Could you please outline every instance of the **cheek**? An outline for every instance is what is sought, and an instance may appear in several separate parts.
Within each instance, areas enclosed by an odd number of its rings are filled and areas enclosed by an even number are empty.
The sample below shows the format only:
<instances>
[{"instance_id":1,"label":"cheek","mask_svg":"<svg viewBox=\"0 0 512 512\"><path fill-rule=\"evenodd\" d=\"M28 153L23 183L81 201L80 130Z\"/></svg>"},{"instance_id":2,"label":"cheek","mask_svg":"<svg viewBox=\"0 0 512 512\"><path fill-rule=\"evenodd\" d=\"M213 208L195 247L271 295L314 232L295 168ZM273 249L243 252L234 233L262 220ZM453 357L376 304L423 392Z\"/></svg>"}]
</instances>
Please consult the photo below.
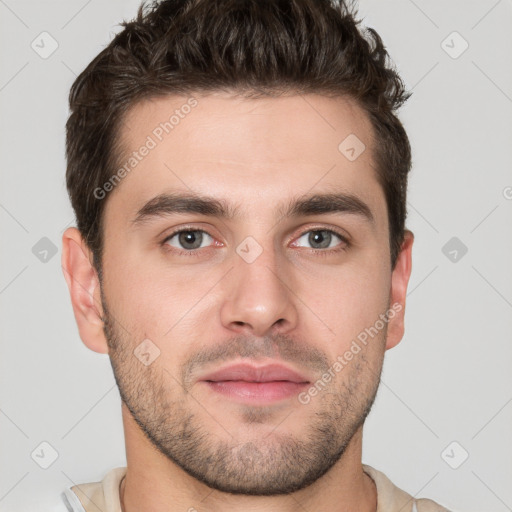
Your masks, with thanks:
<instances>
[{"instance_id":1,"label":"cheek","mask_svg":"<svg viewBox=\"0 0 512 512\"><path fill-rule=\"evenodd\" d=\"M187 350L195 338L207 335L220 305L219 298L211 289L222 274L217 275L214 271L198 266L191 266L186 270L183 265L174 267L155 264L149 264L141 258L126 258L119 264L110 266L107 298L115 308L113 311L134 340L149 338L158 346L165 357L168 352L179 359L180 353Z\"/></svg>"},{"instance_id":2,"label":"cheek","mask_svg":"<svg viewBox=\"0 0 512 512\"><path fill-rule=\"evenodd\" d=\"M132 338L147 337L152 339L160 336L172 326L170 317L166 322L166 326L161 322L163 314L175 307L178 302L179 293L168 284L163 282L155 269L141 261L134 260L127 254L123 256L118 252L111 250L109 254L105 254L104 263L104 292L109 305L116 318L130 334ZM161 310L166 307L165 311Z\"/></svg>"},{"instance_id":3,"label":"cheek","mask_svg":"<svg viewBox=\"0 0 512 512\"><path fill-rule=\"evenodd\" d=\"M387 310L389 299L391 273L380 263L382 259L375 256L367 261L361 261L331 268L327 278L317 278L310 282L303 281L302 291L299 295L309 307L334 333L329 332L329 337L335 337L340 350L365 329L375 324L381 314Z\"/></svg>"}]
</instances>

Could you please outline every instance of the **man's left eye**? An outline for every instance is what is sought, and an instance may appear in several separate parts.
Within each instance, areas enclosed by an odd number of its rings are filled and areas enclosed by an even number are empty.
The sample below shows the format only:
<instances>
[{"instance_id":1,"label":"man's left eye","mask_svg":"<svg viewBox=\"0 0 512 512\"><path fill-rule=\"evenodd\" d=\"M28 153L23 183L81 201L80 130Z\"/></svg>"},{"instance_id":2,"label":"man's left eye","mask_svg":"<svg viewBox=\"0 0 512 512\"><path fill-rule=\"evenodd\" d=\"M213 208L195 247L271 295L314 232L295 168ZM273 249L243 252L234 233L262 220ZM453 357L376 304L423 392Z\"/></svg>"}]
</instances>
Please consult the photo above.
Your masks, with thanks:
<instances>
[{"instance_id":1,"label":"man's left eye","mask_svg":"<svg viewBox=\"0 0 512 512\"><path fill-rule=\"evenodd\" d=\"M311 230L305 233L299 238L297 240L299 241L305 238L307 243L311 244L313 249L325 249L333 247L337 245L334 237L336 237L343 242L347 244L347 240L344 237L332 230L324 229L314 229L316 230Z\"/></svg>"}]
</instances>

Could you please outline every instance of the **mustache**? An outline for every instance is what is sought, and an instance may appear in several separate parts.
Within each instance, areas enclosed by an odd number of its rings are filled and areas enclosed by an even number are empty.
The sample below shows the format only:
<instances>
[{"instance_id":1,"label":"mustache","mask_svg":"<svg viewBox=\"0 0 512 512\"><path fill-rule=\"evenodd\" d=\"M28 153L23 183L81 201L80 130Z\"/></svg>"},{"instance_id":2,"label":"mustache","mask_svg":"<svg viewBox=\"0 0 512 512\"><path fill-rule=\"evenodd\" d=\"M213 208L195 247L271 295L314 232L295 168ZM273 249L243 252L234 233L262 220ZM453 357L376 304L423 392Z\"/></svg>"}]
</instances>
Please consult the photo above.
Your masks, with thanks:
<instances>
[{"instance_id":1,"label":"mustache","mask_svg":"<svg viewBox=\"0 0 512 512\"><path fill-rule=\"evenodd\" d=\"M308 345L302 341L298 341L286 335L278 334L273 336L251 337L246 335L233 337L222 343L206 347L192 356L182 365L181 380L186 390L192 381L194 372L205 365L220 364L232 360L240 358L260 359L265 358L278 359L311 370L321 375L327 371L330 366L329 361L325 354L315 347Z\"/></svg>"}]
</instances>

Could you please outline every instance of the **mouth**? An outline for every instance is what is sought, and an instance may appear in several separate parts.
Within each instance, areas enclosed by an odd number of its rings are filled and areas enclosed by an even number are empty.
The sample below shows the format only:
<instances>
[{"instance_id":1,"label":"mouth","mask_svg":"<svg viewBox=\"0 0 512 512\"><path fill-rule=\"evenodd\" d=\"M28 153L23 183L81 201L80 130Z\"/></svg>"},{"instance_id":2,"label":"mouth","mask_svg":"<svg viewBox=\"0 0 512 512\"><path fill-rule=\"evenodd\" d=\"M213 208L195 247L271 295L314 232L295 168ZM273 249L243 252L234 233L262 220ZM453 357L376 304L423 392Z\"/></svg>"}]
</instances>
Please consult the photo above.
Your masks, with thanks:
<instances>
[{"instance_id":1,"label":"mouth","mask_svg":"<svg viewBox=\"0 0 512 512\"><path fill-rule=\"evenodd\" d=\"M263 404L283 400L295 396L310 384L308 378L288 367L278 364L272 364L261 366L255 366L247 364L236 364L215 371L201 378L200 382L204 383L211 391L236 401L257 404Z\"/></svg>"}]
</instances>

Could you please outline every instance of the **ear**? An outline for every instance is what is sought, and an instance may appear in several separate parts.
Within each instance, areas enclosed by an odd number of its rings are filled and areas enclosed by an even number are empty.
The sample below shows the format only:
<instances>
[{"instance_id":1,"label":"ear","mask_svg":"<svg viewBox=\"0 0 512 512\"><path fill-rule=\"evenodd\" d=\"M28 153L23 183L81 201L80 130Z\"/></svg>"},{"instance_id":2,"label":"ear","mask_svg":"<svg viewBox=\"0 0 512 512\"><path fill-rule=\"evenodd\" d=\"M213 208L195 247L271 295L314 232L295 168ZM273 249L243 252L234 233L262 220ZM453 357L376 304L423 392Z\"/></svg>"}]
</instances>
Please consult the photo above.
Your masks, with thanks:
<instances>
[{"instance_id":1,"label":"ear","mask_svg":"<svg viewBox=\"0 0 512 512\"><path fill-rule=\"evenodd\" d=\"M108 353L108 345L103 330L103 311L101 300L99 279L96 270L93 265L92 253L76 228L67 228L62 237L62 258L61 262L63 271L70 293L72 305L80 336L85 345L93 351L101 353Z\"/></svg>"},{"instance_id":2,"label":"ear","mask_svg":"<svg viewBox=\"0 0 512 512\"><path fill-rule=\"evenodd\" d=\"M390 309L386 345L386 350L395 347L402 339L404 332L404 322L406 295L409 280L412 268L412 248L414 239L414 235L410 230L405 230L405 235L397 261L392 273L391 281L390 300Z\"/></svg>"}]
</instances>

